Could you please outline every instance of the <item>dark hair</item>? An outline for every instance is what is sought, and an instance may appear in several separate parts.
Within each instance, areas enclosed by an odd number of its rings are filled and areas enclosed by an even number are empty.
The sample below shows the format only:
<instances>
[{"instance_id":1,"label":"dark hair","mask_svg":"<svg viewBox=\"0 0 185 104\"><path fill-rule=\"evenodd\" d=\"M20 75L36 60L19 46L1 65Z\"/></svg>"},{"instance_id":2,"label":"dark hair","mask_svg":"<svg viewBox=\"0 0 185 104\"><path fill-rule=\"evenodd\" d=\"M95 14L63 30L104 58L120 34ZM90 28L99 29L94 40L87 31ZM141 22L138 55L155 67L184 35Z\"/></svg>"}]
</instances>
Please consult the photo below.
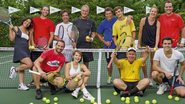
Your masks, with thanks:
<instances>
[{"instance_id":1,"label":"dark hair","mask_svg":"<svg viewBox=\"0 0 185 104\"><path fill-rule=\"evenodd\" d=\"M113 14L113 9L110 7L106 7L105 9L105 13L107 11L111 11Z\"/></svg>"},{"instance_id":2,"label":"dark hair","mask_svg":"<svg viewBox=\"0 0 185 104\"><path fill-rule=\"evenodd\" d=\"M162 39L162 43L166 40L170 40L171 42L172 43L173 43L173 39L170 37L166 37Z\"/></svg>"},{"instance_id":3,"label":"dark hair","mask_svg":"<svg viewBox=\"0 0 185 104\"><path fill-rule=\"evenodd\" d=\"M69 15L71 14L67 11L69 10L63 9L65 10L61 10L60 13L61 17L64 13L67 13Z\"/></svg>"},{"instance_id":4,"label":"dark hair","mask_svg":"<svg viewBox=\"0 0 185 104\"><path fill-rule=\"evenodd\" d=\"M48 15L50 12L50 7L47 5L43 5L41 8L40 13L41 15L41 9L42 11L44 7L47 7L48 9Z\"/></svg>"},{"instance_id":5,"label":"dark hair","mask_svg":"<svg viewBox=\"0 0 185 104\"><path fill-rule=\"evenodd\" d=\"M28 17L27 17L23 19L22 20L21 24L23 24L26 20L30 19L31 21L30 25L25 29L29 29L28 30L32 29L33 25L33 21L32 18Z\"/></svg>"},{"instance_id":6,"label":"dark hair","mask_svg":"<svg viewBox=\"0 0 185 104\"><path fill-rule=\"evenodd\" d=\"M166 0L165 4L168 3L172 3L171 0Z\"/></svg>"},{"instance_id":7,"label":"dark hair","mask_svg":"<svg viewBox=\"0 0 185 104\"><path fill-rule=\"evenodd\" d=\"M122 12L123 10L123 8L121 6L117 6L114 8L114 12L116 12L119 8Z\"/></svg>"},{"instance_id":8,"label":"dark hair","mask_svg":"<svg viewBox=\"0 0 185 104\"><path fill-rule=\"evenodd\" d=\"M65 46L65 44L64 40L58 40L56 44L56 45L60 42L62 42Z\"/></svg>"}]
</instances>

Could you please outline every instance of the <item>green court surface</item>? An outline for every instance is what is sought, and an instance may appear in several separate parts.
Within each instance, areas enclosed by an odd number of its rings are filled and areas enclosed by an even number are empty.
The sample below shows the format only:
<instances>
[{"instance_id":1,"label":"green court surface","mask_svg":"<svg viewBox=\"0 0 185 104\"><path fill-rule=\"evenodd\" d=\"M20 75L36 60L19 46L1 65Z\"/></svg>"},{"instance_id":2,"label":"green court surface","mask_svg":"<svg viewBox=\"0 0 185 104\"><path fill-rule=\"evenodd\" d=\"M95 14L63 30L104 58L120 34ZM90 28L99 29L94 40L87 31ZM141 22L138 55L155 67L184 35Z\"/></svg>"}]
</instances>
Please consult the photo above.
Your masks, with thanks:
<instances>
[{"instance_id":1,"label":"green court surface","mask_svg":"<svg viewBox=\"0 0 185 104\"><path fill-rule=\"evenodd\" d=\"M35 100L35 89L31 89L28 91L19 91L16 89L0 89L0 104L30 104L31 102L34 104L47 104L40 100ZM156 90L157 89L147 89L143 97L139 97L139 103L135 103L134 101L134 97L130 97L131 104L145 104L145 101L148 100L151 102L149 103L152 104L151 101L154 99L156 99L158 103L156 104L184 104L185 100L184 98L180 98L180 99L178 102L174 100L175 95L172 100L168 100L167 95L168 97L168 92L167 92L163 95L160 96L155 94ZM44 97L48 98L52 102L49 104L54 104L53 98L56 97L58 97L59 101L56 103L61 104L91 104L90 101L85 100L85 101L86 102L82 103L78 100L82 97L82 93L79 94L79 98L77 99L73 98L70 93L59 92L55 95L50 95L49 90L50 89L43 89L43 93ZM111 104L125 104L125 102L122 102L119 95L115 96L112 93L114 92L113 88L101 88L101 104L105 104L106 99L110 99L111 100ZM97 89L95 88L89 88L89 90L96 99L97 101Z\"/></svg>"}]
</instances>

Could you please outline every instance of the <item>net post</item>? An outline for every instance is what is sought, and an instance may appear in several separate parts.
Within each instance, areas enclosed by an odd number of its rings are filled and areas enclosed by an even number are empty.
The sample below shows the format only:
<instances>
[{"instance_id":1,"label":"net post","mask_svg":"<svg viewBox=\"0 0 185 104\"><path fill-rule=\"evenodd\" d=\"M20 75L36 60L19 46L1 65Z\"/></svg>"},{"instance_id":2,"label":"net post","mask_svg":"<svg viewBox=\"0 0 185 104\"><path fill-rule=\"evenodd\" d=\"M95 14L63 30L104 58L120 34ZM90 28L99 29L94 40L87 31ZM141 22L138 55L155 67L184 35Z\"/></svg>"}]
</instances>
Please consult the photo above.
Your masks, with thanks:
<instances>
[{"instance_id":1,"label":"net post","mask_svg":"<svg viewBox=\"0 0 185 104\"><path fill-rule=\"evenodd\" d=\"M101 66L102 56L102 52L101 51L97 53L99 54L98 58L98 67L97 76L97 80L96 87L99 88L100 88L100 84L101 74Z\"/></svg>"}]
</instances>

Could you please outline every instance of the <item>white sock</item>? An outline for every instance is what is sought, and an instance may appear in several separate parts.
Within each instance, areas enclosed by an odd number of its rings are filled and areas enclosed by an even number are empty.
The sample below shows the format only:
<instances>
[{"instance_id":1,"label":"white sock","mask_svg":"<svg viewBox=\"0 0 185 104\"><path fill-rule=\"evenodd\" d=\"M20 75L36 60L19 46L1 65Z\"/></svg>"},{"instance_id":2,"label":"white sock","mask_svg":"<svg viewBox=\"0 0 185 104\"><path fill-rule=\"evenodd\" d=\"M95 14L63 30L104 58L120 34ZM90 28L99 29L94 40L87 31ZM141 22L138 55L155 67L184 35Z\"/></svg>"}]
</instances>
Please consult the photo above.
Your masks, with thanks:
<instances>
[{"instance_id":1,"label":"white sock","mask_svg":"<svg viewBox=\"0 0 185 104\"><path fill-rule=\"evenodd\" d=\"M77 87L75 90L75 92L79 92L80 88L81 87Z\"/></svg>"},{"instance_id":2,"label":"white sock","mask_svg":"<svg viewBox=\"0 0 185 104\"><path fill-rule=\"evenodd\" d=\"M86 88L83 88L82 90L83 94L85 94L89 93Z\"/></svg>"}]
</instances>

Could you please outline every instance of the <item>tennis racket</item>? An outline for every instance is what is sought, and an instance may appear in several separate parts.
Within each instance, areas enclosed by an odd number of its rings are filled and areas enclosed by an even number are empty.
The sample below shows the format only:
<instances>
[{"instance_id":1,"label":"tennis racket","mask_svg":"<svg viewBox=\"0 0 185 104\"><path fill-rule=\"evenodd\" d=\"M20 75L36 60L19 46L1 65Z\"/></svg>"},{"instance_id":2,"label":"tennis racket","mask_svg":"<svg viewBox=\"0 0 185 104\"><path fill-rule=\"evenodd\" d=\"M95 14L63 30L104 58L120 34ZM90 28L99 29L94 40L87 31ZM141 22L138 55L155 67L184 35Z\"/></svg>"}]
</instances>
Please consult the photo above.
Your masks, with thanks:
<instances>
[{"instance_id":1,"label":"tennis racket","mask_svg":"<svg viewBox=\"0 0 185 104\"><path fill-rule=\"evenodd\" d=\"M177 64L174 70L172 82L172 84L170 88L170 95L172 95L174 89L174 85L176 78L176 73L178 69L179 60L178 62L177 60Z\"/></svg>"},{"instance_id":2,"label":"tennis racket","mask_svg":"<svg viewBox=\"0 0 185 104\"><path fill-rule=\"evenodd\" d=\"M72 43L75 44L75 48L76 48L76 44L78 40L79 36L79 32L76 26L72 24L70 24L67 28L67 34Z\"/></svg>"},{"instance_id":3,"label":"tennis racket","mask_svg":"<svg viewBox=\"0 0 185 104\"><path fill-rule=\"evenodd\" d=\"M12 25L11 19L9 14L8 10L2 7L0 7L0 22L1 22L10 26L11 25ZM13 27L12 30L16 33L15 29Z\"/></svg>"},{"instance_id":4,"label":"tennis racket","mask_svg":"<svg viewBox=\"0 0 185 104\"><path fill-rule=\"evenodd\" d=\"M40 36L37 41L37 48L42 50L47 47L48 43L48 39L46 37L42 36Z\"/></svg>"},{"instance_id":5,"label":"tennis racket","mask_svg":"<svg viewBox=\"0 0 185 104\"><path fill-rule=\"evenodd\" d=\"M60 88L64 86L65 82L64 78L62 76L61 77L59 73L53 72L50 72L46 73L46 78L45 79L53 85L54 85ZM41 73L35 71L29 70L29 74L30 73L38 75L41 75Z\"/></svg>"},{"instance_id":6,"label":"tennis racket","mask_svg":"<svg viewBox=\"0 0 185 104\"><path fill-rule=\"evenodd\" d=\"M117 41L118 44L117 45L113 53L111 54L115 54L114 53L119 51L122 47L123 43L124 44L126 37L126 32L123 32L120 36L120 37ZM113 61L114 57L111 57L110 63L109 61L107 68L108 67L109 69Z\"/></svg>"}]
</instances>

